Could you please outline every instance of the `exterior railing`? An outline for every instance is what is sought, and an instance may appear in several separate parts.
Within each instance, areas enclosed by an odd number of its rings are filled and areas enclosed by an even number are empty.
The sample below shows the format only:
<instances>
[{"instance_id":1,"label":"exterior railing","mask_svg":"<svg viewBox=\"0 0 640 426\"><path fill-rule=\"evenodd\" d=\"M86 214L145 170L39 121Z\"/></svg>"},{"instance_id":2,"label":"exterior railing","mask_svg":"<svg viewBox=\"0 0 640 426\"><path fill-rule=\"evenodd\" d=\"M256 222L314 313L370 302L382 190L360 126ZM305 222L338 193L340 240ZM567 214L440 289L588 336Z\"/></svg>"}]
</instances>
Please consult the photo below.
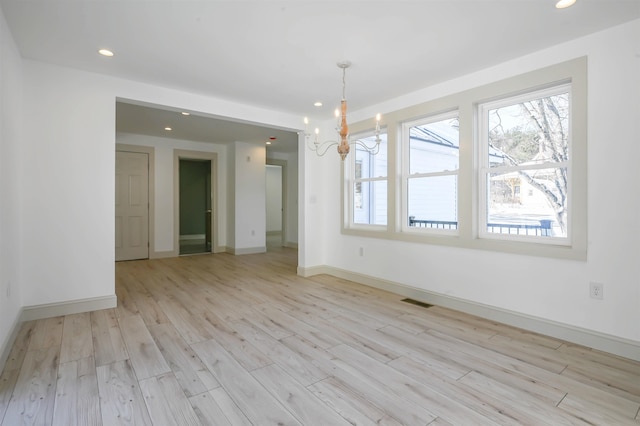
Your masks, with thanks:
<instances>
[{"instance_id":1,"label":"exterior railing","mask_svg":"<svg viewBox=\"0 0 640 426\"><path fill-rule=\"evenodd\" d=\"M412 227L430 228L439 229L449 229L453 230L457 229L457 221L447 221L427 220L415 219L415 216L409 216L409 226Z\"/></svg>"},{"instance_id":2,"label":"exterior railing","mask_svg":"<svg viewBox=\"0 0 640 426\"><path fill-rule=\"evenodd\" d=\"M552 220L540 220L538 224L518 224L496 223L487 223L487 231L494 233L521 235L544 236L552 236ZM409 226L414 227L455 230L458 224L456 221L445 221L429 220L415 219L415 216L409 216Z\"/></svg>"}]
</instances>

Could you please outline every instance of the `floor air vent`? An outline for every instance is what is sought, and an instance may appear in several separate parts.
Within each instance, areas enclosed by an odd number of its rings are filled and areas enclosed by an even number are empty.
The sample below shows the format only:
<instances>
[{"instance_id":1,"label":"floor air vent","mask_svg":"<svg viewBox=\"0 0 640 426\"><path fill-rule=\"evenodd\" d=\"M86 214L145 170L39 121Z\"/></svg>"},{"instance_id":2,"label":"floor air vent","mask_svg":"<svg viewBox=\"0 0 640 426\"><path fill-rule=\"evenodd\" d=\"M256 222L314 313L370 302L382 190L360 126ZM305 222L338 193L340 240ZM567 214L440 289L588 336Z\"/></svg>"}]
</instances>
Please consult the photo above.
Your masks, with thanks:
<instances>
[{"instance_id":1,"label":"floor air vent","mask_svg":"<svg viewBox=\"0 0 640 426\"><path fill-rule=\"evenodd\" d=\"M401 300L401 301L408 303L425 308L429 308L433 306L432 304L429 304L419 301L412 299L406 298Z\"/></svg>"}]
</instances>

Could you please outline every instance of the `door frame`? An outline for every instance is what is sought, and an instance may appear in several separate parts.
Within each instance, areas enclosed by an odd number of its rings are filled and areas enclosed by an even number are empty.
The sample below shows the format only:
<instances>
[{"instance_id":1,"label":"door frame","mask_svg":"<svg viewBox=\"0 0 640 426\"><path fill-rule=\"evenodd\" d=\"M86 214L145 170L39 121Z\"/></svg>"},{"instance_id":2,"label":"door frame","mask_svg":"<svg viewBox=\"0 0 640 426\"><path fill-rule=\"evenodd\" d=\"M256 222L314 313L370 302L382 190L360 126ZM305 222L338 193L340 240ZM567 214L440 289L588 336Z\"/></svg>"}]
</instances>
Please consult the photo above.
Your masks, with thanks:
<instances>
[{"instance_id":1,"label":"door frame","mask_svg":"<svg viewBox=\"0 0 640 426\"><path fill-rule=\"evenodd\" d=\"M150 146L135 145L116 143L116 152L125 152L144 153L148 155L148 240L149 247L148 250L148 259L166 257L155 252L155 180L155 148ZM115 198L115 186L114 188L114 200Z\"/></svg>"},{"instance_id":2,"label":"door frame","mask_svg":"<svg viewBox=\"0 0 640 426\"><path fill-rule=\"evenodd\" d=\"M287 161L283 160L274 159L266 158L266 164L268 165L277 166L281 167L281 177L282 215L281 234L282 240L281 245L285 246L287 239L287 229L286 225L288 224L289 210L287 192Z\"/></svg>"},{"instance_id":3,"label":"door frame","mask_svg":"<svg viewBox=\"0 0 640 426\"><path fill-rule=\"evenodd\" d=\"M218 154L213 152L194 151L190 150L173 149L173 160L174 206L173 253L176 257L180 256L179 237L180 229L179 213L180 189L179 174L180 160L201 160L210 161L211 173L211 207L212 213L211 218L212 242L211 253L218 253L225 250L219 246L218 218L219 214L218 207L218 190L217 186L218 168Z\"/></svg>"}]
</instances>

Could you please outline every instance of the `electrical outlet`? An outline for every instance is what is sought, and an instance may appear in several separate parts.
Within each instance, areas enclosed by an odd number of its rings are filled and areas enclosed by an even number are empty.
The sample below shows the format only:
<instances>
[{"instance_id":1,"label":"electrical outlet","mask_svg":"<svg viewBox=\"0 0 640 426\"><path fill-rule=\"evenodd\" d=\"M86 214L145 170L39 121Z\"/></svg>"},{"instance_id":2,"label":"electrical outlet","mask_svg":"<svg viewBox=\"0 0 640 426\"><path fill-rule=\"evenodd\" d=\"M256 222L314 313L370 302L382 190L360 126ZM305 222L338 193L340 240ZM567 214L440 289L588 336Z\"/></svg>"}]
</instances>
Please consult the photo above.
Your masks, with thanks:
<instances>
[{"instance_id":1,"label":"electrical outlet","mask_svg":"<svg viewBox=\"0 0 640 426\"><path fill-rule=\"evenodd\" d=\"M596 299L602 300L603 298L603 285L602 283L590 282L590 297Z\"/></svg>"},{"instance_id":2,"label":"electrical outlet","mask_svg":"<svg viewBox=\"0 0 640 426\"><path fill-rule=\"evenodd\" d=\"M365 248L361 247L359 249L359 256L363 257L364 255L364 249Z\"/></svg>"},{"instance_id":3,"label":"electrical outlet","mask_svg":"<svg viewBox=\"0 0 640 426\"><path fill-rule=\"evenodd\" d=\"M6 295L7 299L9 299L11 295L11 282L9 281L7 282Z\"/></svg>"}]
</instances>

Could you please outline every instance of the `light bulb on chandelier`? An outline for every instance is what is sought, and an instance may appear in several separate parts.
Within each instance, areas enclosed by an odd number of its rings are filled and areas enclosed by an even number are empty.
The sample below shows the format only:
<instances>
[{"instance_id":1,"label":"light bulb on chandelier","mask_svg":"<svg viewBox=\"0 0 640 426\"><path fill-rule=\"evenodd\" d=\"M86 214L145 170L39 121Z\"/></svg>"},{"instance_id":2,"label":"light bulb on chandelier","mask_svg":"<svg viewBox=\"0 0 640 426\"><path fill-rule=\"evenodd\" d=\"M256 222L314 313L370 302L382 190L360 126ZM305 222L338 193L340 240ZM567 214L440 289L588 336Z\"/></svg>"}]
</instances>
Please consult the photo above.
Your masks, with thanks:
<instances>
[{"instance_id":1,"label":"light bulb on chandelier","mask_svg":"<svg viewBox=\"0 0 640 426\"><path fill-rule=\"evenodd\" d=\"M308 130L309 121L307 117L304 118L305 128L305 137L308 148L313 151L319 156L323 156L331 146L337 146L337 150L343 161L349 153L352 145L357 145L371 154L375 156L379 151L381 140L379 136L380 132L380 114L376 114L375 135L375 141L374 145L370 145L360 140L349 141L349 133L347 121L346 79L346 69L350 67L351 63L349 61L337 62L337 66L343 71L343 89L340 109L335 109L335 116L337 120L336 131L340 137L340 141L329 141L321 142L318 140L319 134L319 129L315 128L313 141L311 142L311 134Z\"/></svg>"}]
</instances>

